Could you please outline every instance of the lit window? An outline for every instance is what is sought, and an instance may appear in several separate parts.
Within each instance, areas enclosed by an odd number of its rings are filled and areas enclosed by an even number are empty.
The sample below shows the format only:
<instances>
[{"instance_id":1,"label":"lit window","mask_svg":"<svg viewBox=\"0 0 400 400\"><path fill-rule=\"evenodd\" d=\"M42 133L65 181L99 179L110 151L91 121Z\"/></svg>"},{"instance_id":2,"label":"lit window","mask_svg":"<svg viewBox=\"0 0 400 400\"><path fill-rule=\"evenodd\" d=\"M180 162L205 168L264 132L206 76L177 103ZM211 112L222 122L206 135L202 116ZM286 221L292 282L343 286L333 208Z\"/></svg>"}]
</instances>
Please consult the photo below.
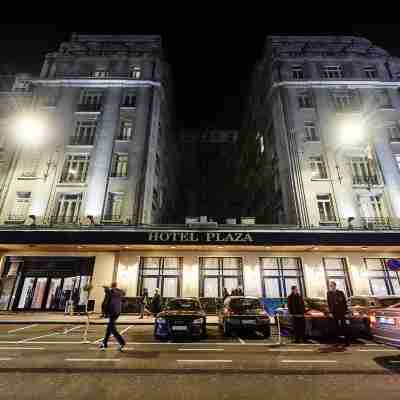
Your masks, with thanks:
<instances>
[{"instance_id":1,"label":"lit window","mask_svg":"<svg viewBox=\"0 0 400 400\"><path fill-rule=\"evenodd\" d=\"M297 65L292 67L292 78L295 80L300 80L304 79L304 71L302 66L301 65Z\"/></svg>"},{"instance_id":2,"label":"lit window","mask_svg":"<svg viewBox=\"0 0 400 400\"><path fill-rule=\"evenodd\" d=\"M299 93L297 97L298 97L298 103L300 108L313 108L313 105L312 98L309 92L302 92L304 93Z\"/></svg>"},{"instance_id":3,"label":"lit window","mask_svg":"<svg viewBox=\"0 0 400 400\"><path fill-rule=\"evenodd\" d=\"M74 134L70 139L70 145L93 145L94 139L96 133L97 125L97 120L94 119L90 120L81 120L77 121L75 129Z\"/></svg>"},{"instance_id":4,"label":"lit window","mask_svg":"<svg viewBox=\"0 0 400 400\"><path fill-rule=\"evenodd\" d=\"M112 177L127 177L128 175L128 155L126 154L114 154L112 167L111 174Z\"/></svg>"},{"instance_id":5,"label":"lit window","mask_svg":"<svg viewBox=\"0 0 400 400\"><path fill-rule=\"evenodd\" d=\"M132 66L130 72L130 74L131 78L136 79L140 79L141 77L141 67L139 66Z\"/></svg>"},{"instance_id":6,"label":"lit window","mask_svg":"<svg viewBox=\"0 0 400 400\"><path fill-rule=\"evenodd\" d=\"M109 76L109 74L107 70L105 69L98 69L94 71L93 76L93 77L98 78L105 78Z\"/></svg>"},{"instance_id":7,"label":"lit window","mask_svg":"<svg viewBox=\"0 0 400 400\"><path fill-rule=\"evenodd\" d=\"M323 69L324 77L328 79L339 79L344 77L343 67L341 65L337 65L335 66L325 66Z\"/></svg>"},{"instance_id":8,"label":"lit window","mask_svg":"<svg viewBox=\"0 0 400 400\"><path fill-rule=\"evenodd\" d=\"M33 178L38 176L41 157L41 153L36 150L32 150L28 152L25 152L22 162L23 167L21 176L25 178Z\"/></svg>"},{"instance_id":9,"label":"lit window","mask_svg":"<svg viewBox=\"0 0 400 400\"><path fill-rule=\"evenodd\" d=\"M374 167L371 162L367 159L363 157L354 157L351 159L351 163L353 178L353 185L378 185L378 179L376 171Z\"/></svg>"},{"instance_id":10,"label":"lit window","mask_svg":"<svg viewBox=\"0 0 400 400\"><path fill-rule=\"evenodd\" d=\"M369 66L364 68L364 74L367 79L374 79L378 78L378 75L376 67L372 66Z\"/></svg>"},{"instance_id":11,"label":"lit window","mask_svg":"<svg viewBox=\"0 0 400 400\"><path fill-rule=\"evenodd\" d=\"M103 219L103 220L110 221L120 221L122 216L122 209L124 197L124 193L109 193L106 214Z\"/></svg>"},{"instance_id":12,"label":"lit window","mask_svg":"<svg viewBox=\"0 0 400 400\"><path fill-rule=\"evenodd\" d=\"M132 136L133 126L133 121L129 120L123 120L122 122L121 120L120 133L120 134L118 138L120 140L130 140Z\"/></svg>"},{"instance_id":13,"label":"lit window","mask_svg":"<svg viewBox=\"0 0 400 400\"><path fill-rule=\"evenodd\" d=\"M63 193L58 196L58 200L56 206L55 214L52 218L52 223L59 223L63 224L68 223L77 223L79 219L82 197L82 193Z\"/></svg>"},{"instance_id":14,"label":"lit window","mask_svg":"<svg viewBox=\"0 0 400 400\"><path fill-rule=\"evenodd\" d=\"M13 211L8 217L8 220L18 222L16 221L24 222L28 215L29 210L31 202L31 192L17 192Z\"/></svg>"},{"instance_id":15,"label":"lit window","mask_svg":"<svg viewBox=\"0 0 400 400\"><path fill-rule=\"evenodd\" d=\"M83 183L86 181L87 173L89 168L90 156L86 154L81 155L68 155L65 161L62 173L60 183Z\"/></svg>"},{"instance_id":16,"label":"lit window","mask_svg":"<svg viewBox=\"0 0 400 400\"><path fill-rule=\"evenodd\" d=\"M338 93L334 93L333 96L333 101L337 112L352 112L356 111L359 107L357 100L356 94L351 92L340 92Z\"/></svg>"},{"instance_id":17,"label":"lit window","mask_svg":"<svg viewBox=\"0 0 400 400\"><path fill-rule=\"evenodd\" d=\"M304 123L305 133L305 137L307 141L319 141L320 139L314 122L306 122Z\"/></svg>"},{"instance_id":18,"label":"lit window","mask_svg":"<svg viewBox=\"0 0 400 400\"><path fill-rule=\"evenodd\" d=\"M397 165L400 171L400 154L396 154L395 157Z\"/></svg>"},{"instance_id":19,"label":"lit window","mask_svg":"<svg viewBox=\"0 0 400 400\"><path fill-rule=\"evenodd\" d=\"M312 175L312 179L328 179L327 171L326 168L325 163L322 157L318 156L319 157L310 157L310 164Z\"/></svg>"},{"instance_id":20,"label":"lit window","mask_svg":"<svg viewBox=\"0 0 400 400\"><path fill-rule=\"evenodd\" d=\"M331 196L330 194L323 194L321 195L317 195L317 205L319 213L321 223L335 223L336 219Z\"/></svg>"},{"instance_id":21,"label":"lit window","mask_svg":"<svg viewBox=\"0 0 400 400\"><path fill-rule=\"evenodd\" d=\"M124 93L122 104L122 107L132 108L136 107L136 92L129 91Z\"/></svg>"}]
</instances>

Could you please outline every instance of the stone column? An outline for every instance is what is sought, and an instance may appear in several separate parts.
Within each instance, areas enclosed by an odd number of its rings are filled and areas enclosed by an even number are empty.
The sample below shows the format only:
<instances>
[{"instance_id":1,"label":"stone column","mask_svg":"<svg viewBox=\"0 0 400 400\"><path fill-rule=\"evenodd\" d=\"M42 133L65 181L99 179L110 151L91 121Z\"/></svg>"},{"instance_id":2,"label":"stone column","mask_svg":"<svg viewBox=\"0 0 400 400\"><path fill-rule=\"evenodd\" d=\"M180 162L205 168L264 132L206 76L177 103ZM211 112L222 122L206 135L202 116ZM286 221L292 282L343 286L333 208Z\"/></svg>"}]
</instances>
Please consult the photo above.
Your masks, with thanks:
<instances>
[{"instance_id":1,"label":"stone column","mask_svg":"<svg viewBox=\"0 0 400 400\"><path fill-rule=\"evenodd\" d=\"M116 131L118 127L120 108L121 94L122 88L109 88L107 94L101 124L96 135L95 144L95 148L91 156L88 180L88 184L85 213L85 216L91 215L97 220L101 219L106 194L107 182L110 171L111 160L113 153L113 148Z\"/></svg>"}]
</instances>

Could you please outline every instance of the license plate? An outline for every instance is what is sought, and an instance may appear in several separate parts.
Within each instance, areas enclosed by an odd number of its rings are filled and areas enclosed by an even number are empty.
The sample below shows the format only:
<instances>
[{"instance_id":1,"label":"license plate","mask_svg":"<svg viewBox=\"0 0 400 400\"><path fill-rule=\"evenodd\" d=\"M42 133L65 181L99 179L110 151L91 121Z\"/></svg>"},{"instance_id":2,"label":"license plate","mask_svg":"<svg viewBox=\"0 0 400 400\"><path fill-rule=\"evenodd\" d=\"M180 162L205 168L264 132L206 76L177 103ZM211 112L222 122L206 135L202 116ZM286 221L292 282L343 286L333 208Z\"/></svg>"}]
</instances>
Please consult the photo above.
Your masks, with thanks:
<instances>
[{"instance_id":1,"label":"license plate","mask_svg":"<svg viewBox=\"0 0 400 400\"><path fill-rule=\"evenodd\" d=\"M187 326L172 326L172 330L175 331L187 331Z\"/></svg>"},{"instance_id":2,"label":"license plate","mask_svg":"<svg viewBox=\"0 0 400 400\"><path fill-rule=\"evenodd\" d=\"M256 320L242 320L242 324L245 325L254 325L256 324Z\"/></svg>"},{"instance_id":3,"label":"license plate","mask_svg":"<svg viewBox=\"0 0 400 400\"><path fill-rule=\"evenodd\" d=\"M378 319L380 324L394 325L395 323L395 322L394 318L379 317Z\"/></svg>"}]
</instances>

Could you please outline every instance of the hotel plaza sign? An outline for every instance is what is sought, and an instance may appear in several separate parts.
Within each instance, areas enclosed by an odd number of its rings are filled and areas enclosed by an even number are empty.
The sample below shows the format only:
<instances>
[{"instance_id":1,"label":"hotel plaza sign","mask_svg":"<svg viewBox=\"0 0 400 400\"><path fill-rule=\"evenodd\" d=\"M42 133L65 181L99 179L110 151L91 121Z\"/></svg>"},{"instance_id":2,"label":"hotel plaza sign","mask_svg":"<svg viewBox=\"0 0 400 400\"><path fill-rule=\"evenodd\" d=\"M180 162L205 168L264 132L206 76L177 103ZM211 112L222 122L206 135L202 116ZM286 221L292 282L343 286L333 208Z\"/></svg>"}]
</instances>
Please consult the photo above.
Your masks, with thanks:
<instances>
[{"instance_id":1,"label":"hotel plaza sign","mask_svg":"<svg viewBox=\"0 0 400 400\"><path fill-rule=\"evenodd\" d=\"M162 243L221 243L252 243L253 239L252 234L247 232L175 232L157 231L153 231L148 233L147 239L149 242Z\"/></svg>"}]
</instances>

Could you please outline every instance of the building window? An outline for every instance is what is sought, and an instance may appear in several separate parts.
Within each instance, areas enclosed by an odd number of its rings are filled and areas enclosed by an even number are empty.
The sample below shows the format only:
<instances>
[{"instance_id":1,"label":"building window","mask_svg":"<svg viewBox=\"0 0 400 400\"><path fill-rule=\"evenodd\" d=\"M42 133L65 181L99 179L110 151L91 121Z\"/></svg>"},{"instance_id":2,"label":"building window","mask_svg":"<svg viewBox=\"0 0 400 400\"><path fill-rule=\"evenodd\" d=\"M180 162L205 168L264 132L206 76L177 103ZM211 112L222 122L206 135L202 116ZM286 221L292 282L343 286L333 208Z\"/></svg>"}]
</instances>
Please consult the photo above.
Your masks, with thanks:
<instances>
[{"instance_id":1,"label":"building window","mask_svg":"<svg viewBox=\"0 0 400 400\"><path fill-rule=\"evenodd\" d=\"M368 195L364 196L358 196L358 199L362 220L368 228L370 223L372 226L379 225L385 225L387 221L387 216L386 209L384 205L383 196L381 195Z\"/></svg>"},{"instance_id":2,"label":"building window","mask_svg":"<svg viewBox=\"0 0 400 400\"><path fill-rule=\"evenodd\" d=\"M323 262L326 282L328 287L329 282L332 281L336 282L337 288L345 293L348 298L353 294L352 291L351 283L347 266L345 258L323 258Z\"/></svg>"},{"instance_id":3,"label":"building window","mask_svg":"<svg viewBox=\"0 0 400 400\"><path fill-rule=\"evenodd\" d=\"M328 179L328 176L325 163L323 158L320 156L316 156L318 157L310 157L310 164L312 176L312 179Z\"/></svg>"},{"instance_id":4,"label":"building window","mask_svg":"<svg viewBox=\"0 0 400 400\"><path fill-rule=\"evenodd\" d=\"M300 80L304 79L304 70L302 66L300 65L296 65L292 67L292 78L295 80Z\"/></svg>"},{"instance_id":5,"label":"building window","mask_svg":"<svg viewBox=\"0 0 400 400\"><path fill-rule=\"evenodd\" d=\"M256 139L257 140L259 144L260 154L263 154L265 149L264 142L264 136L259 132L257 132ZM232 140L233 142L233 137Z\"/></svg>"},{"instance_id":6,"label":"building window","mask_svg":"<svg viewBox=\"0 0 400 400\"><path fill-rule=\"evenodd\" d=\"M8 220L11 221L19 222L23 223L25 220L27 218L31 202L31 192L17 192L14 206L13 211L8 217Z\"/></svg>"},{"instance_id":7,"label":"building window","mask_svg":"<svg viewBox=\"0 0 400 400\"><path fill-rule=\"evenodd\" d=\"M56 207L55 213L52 219L52 222L57 223L77 223L79 219L79 216L82 198L82 194L78 193L64 193L59 195Z\"/></svg>"},{"instance_id":8,"label":"building window","mask_svg":"<svg viewBox=\"0 0 400 400\"><path fill-rule=\"evenodd\" d=\"M154 210L158 209L160 205L159 198L159 194L156 188L153 189L152 205L152 209Z\"/></svg>"},{"instance_id":9,"label":"building window","mask_svg":"<svg viewBox=\"0 0 400 400\"><path fill-rule=\"evenodd\" d=\"M28 152L24 152L24 154L22 162L22 170L21 177L24 178L36 178L38 175L39 171L39 167L41 159L41 154L39 151L35 150L31 150L28 154Z\"/></svg>"},{"instance_id":10,"label":"building window","mask_svg":"<svg viewBox=\"0 0 400 400\"><path fill-rule=\"evenodd\" d=\"M70 139L70 145L93 145L94 139L96 133L97 125L97 120L93 119L94 120L81 120L77 121L75 129L74 134Z\"/></svg>"},{"instance_id":11,"label":"building window","mask_svg":"<svg viewBox=\"0 0 400 400\"><path fill-rule=\"evenodd\" d=\"M128 175L128 155L126 154L114 154L113 159L111 174L111 177L127 177Z\"/></svg>"},{"instance_id":12,"label":"building window","mask_svg":"<svg viewBox=\"0 0 400 400\"><path fill-rule=\"evenodd\" d=\"M129 92L124 93L123 97L122 106L122 107L131 108L135 108L136 106L136 92L129 91Z\"/></svg>"},{"instance_id":13,"label":"building window","mask_svg":"<svg viewBox=\"0 0 400 400\"><path fill-rule=\"evenodd\" d=\"M85 154L80 154L78 155L67 155L64 165L61 177L60 183L85 183L87 177L88 167L89 169L90 156Z\"/></svg>"},{"instance_id":14,"label":"building window","mask_svg":"<svg viewBox=\"0 0 400 400\"><path fill-rule=\"evenodd\" d=\"M393 123L386 128L388 133L389 138L391 142L400 142L400 128L398 124L394 123Z\"/></svg>"},{"instance_id":15,"label":"building window","mask_svg":"<svg viewBox=\"0 0 400 400\"><path fill-rule=\"evenodd\" d=\"M378 185L378 179L377 174L374 168L369 160L365 158L361 157L355 157L351 159L353 185Z\"/></svg>"},{"instance_id":16,"label":"building window","mask_svg":"<svg viewBox=\"0 0 400 400\"><path fill-rule=\"evenodd\" d=\"M200 297L211 298L223 298L223 289L226 288L229 292L240 287L244 290L243 285L243 268L242 259L239 257L200 257Z\"/></svg>"},{"instance_id":17,"label":"building window","mask_svg":"<svg viewBox=\"0 0 400 400\"><path fill-rule=\"evenodd\" d=\"M387 266L388 259L364 259L366 270L368 275L370 290L371 294L377 296L396 295L400 295L400 276L399 272L389 270Z\"/></svg>"},{"instance_id":18,"label":"building window","mask_svg":"<svg viewBox=\"0 0 400 400\"><path fill-rule=\"evenodd\" d=\"M156 155L156 161L155 172L158 177L160 175L161 167L161 162L158 152Z\"/></svg>"},{"instance_id":19,"label":"building window","mask_svg":"<svg viewBox=\"0 0 400 400\"><path fill-rule=\"evenodd\" d=\"M299 107L302 108L313 108L313 103L311 95L309 92L302 92L304 93L300 93L297 95Z\"/></svg>"},{"instance_id":20,"label":"building window","mask_svg":"<svg viewBox=\"0 0 400 400\"><path fill-rule=\"evenodd\" d=\"M122 217L122 209L124 198L124 193L109 193L108 198L106 213L103 219L103 220L110 221L121 221Z\"/></svg>"},{"instance_id":21,"label":"building window","mask_svg":"<svg viewBox=\"0 0 400 400\"><path fill-rule=\"evenodd\" d=\"M326 79L337 79L344 78L344 75L343 68L341 65L338 65L334 66L325 66L323 69L323 74Z\"/></svg>"},{"instance_id":22,"label":"building window","mask_svg":"<svg viewBox=\"0 0 400 400\"><path fill-rule=\"evenodd\" d=\"M269 257L260 259L261 272L263 297L268 298L286 298L291 292L291 286L297 286L303 295L304 297L306 295L304 282L303 271L300 258L275 258Z\"/></svg>"},{"instance_id":23,"label":"building window","mask_svg":"<svg viewBox=\"0 0 400 400\"><path fill-rule=\"evenodd\" d=\"M129 120L122 120L120 126L120 133L118 139L119 140L124 140L126 141L131 139L132 137L133 125L133 121Z\"/></svg>"},{"instance_id":24,"label":"building window","mask_svg":"<svg viewBox=\"0 0 400 400\"><path fill-rule=\"evenodd\" d=\"M104 69L98 68L100 69L96 69L93 73L93 77L96 78L107 78L109 76L109 72L105 69Z\"/></svg>"},{"instance_id":25,"label":"building window","mask_svg":"<svg viewBox=\"0 0 400 400\"><path fill-rule=\"evenodd\" d=\"M304 125L305 133L305 137L307 141L320 141L319 134L318 134L316 126L314 122L305 122Z\"/></svg>"},{"instance_id":26,"label":"building window","mask_svg":"<svg viewBox=\"0 0 400 400\"><path fill-rule=\"evenodd\" d=\"M378 77L378 75L376 67L372 66L369 66L364 68L364 76L368 79L377 79Z\"/></svg>"},{"instance_id":27,"label":"building window","mask_svg":"<svg viewBox=\"0 0 400 400\"><path fill-rule=\"evenodd\" d=\"M81 94L80 103L82 105L101 105L103 96L103 92L87 90L83 90Z\"/></svg>"},{"instance_id":28,"label":"building window","mask_svg":"<svg viewBox=\"0 0 400 400\"><path fill-rule=\"evenodd\" d=\"M400 170L400 154L396 154L395 157L396 163L399 170Z\"/></svg>"},{"instance_id":29,"label":"building window","mask_svg":"<svg viewBox=\"0 0 400 400\"><path fill-rule=\"evenodd\" d=\"M31 81L17 78L14 83L12 91L17 92L29 92L31 89Z\"/></svg>"},{"instance_id":30,"label":"building window","mask_svg":"<svg viewBox=\"0 0 400 400\"><path fill-rule=\"evenodd\" d=\"M317 205L319 213L320 221L320 223L336 223L336 219L333 204L332 199L330 194L320 194L322 195L317 195Z\"/></svg>"},{"instance_id":31,"label":"building window","mask_svg":"<svg viewBox=\"0 0 400 400\"><path fill-rule=\"evenodd\" d=\"M392 104L390 96L387 90L383 89L384 90L378 90L375 97L376 101L378 107L383 108L392 108Z\"/></svg>"},{"instance_id":32,"label":"building window","mask_svg":"<svg viewBox=\"0 0 400 400\"><path fill-rule=\"evenodd\" d=\"M131 66L130 71L130 77L134 79L140 79L141 77L141 67L139 66Z\"/></svg>"},{"instance_id":33,"label":"building window","mask_svg":"<svg viewBox=\"0 0 400 400\"><path fill-rule=\"evenodd\" d=\"M181 296L182 278L182 258L176 257L141 257L140 262L139 269L138 296L142 295L144 289L147 289L150 297L154 295L156 287L159 289L163 298L172 298Z\"/></svg>"},{"instance_id":34,"label":"building window","mask_svg":"<svg viewBox=\"0 0 400 400\"><path fill-rule=\"evenodd\" d=\"M335 93L333 96L333 101L337 112L353 112L359 109L356 99L356 97L354 94L347 92L343 93Z\"/></svg>"}]
</instances>

